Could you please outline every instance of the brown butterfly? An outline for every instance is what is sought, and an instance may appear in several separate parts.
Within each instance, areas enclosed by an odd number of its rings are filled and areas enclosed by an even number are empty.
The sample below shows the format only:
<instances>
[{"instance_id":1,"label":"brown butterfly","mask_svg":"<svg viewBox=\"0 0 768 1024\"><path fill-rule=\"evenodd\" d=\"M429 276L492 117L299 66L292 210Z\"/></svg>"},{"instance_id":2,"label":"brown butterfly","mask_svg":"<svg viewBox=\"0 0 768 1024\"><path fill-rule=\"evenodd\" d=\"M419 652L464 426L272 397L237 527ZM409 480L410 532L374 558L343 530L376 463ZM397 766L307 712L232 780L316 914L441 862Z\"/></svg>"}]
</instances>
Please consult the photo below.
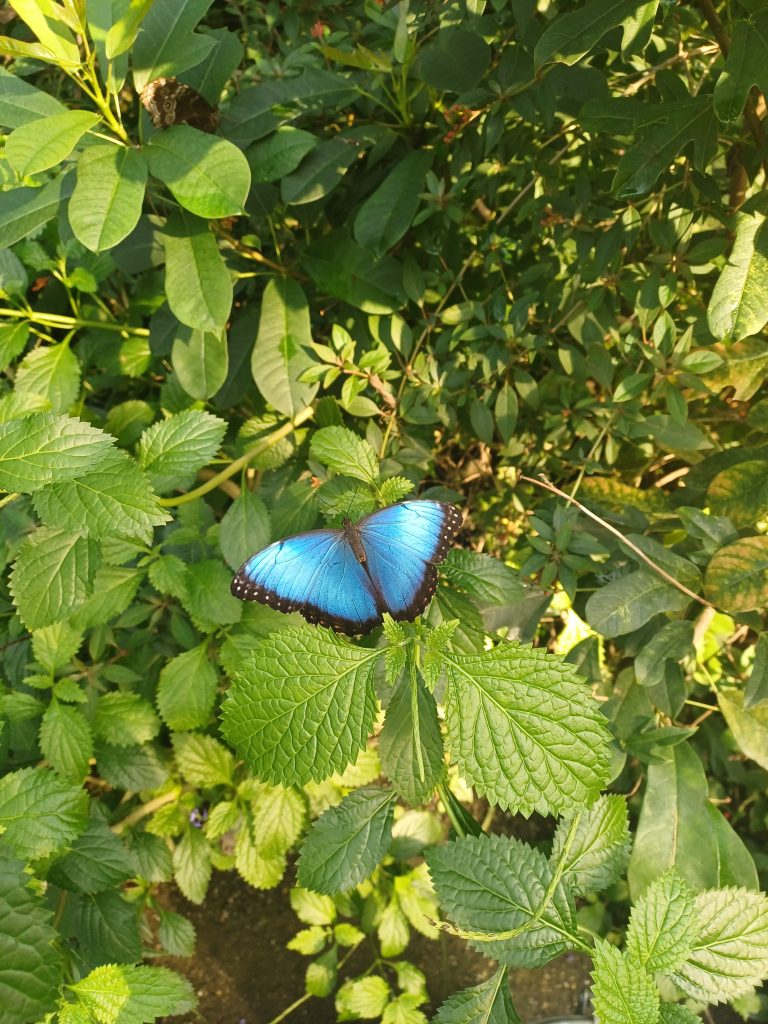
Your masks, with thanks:
<instances>
[{"instance_id":1,"label":"brown butterfly","mask_svg":"<svg viewBox=\"0 0 768 1024\"><path fill-rule=\"evenodd\" d=\"M166 128L174 125L185 124L208 133L215 133L219 123L219 111L192 87L172 77L160 77L147 83L141 91L140 98L142 104L148 112L155 128Z\"/></svg>"}]
</instances>

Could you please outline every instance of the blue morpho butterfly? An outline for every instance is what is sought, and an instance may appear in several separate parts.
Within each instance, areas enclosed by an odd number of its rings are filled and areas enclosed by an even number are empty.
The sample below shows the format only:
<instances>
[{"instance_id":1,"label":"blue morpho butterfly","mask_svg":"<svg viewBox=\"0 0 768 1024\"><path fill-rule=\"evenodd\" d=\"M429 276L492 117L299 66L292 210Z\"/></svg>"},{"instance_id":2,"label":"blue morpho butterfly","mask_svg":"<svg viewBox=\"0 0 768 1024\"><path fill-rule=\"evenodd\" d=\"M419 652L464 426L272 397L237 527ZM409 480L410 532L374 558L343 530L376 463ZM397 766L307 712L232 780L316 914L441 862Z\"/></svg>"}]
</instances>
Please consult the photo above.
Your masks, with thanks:
<instances>
[{"instance_id":1,"label":"blue morpho butterfly","mask_svg":"<svg viewBox=\"0 0 768 1024\"><path fill-rule=\"evenodd\" d=\"M384 611L397 620L413 619L425 609L437 587L436 565L444 560L463 520L459 511L453 506L433 500L418 499L397 503L363 517L356 525L345 517L342 529L319 529L281 539L251 556L237 572L231 586L232 595L243 600L258 601L283 612L298 611L308 622L328 626L347 635L366 634L381 623Z\"/></svg>"}]
</instances>

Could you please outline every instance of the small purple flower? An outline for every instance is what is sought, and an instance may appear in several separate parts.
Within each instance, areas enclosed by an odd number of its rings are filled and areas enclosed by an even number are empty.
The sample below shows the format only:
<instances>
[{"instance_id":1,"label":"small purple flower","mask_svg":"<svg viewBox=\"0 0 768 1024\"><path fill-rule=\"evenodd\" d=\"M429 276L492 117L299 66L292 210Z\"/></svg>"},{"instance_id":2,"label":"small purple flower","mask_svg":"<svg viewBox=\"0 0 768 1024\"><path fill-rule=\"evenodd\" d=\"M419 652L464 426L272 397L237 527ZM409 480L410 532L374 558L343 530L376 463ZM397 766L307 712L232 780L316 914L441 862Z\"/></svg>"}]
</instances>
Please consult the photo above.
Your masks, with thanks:
<instances>
[{"instance_id":1,"label":"small purple flower","mask_svg":"<svg viewBox=\"0 0 768 1024\"><path fill-rule=\"evenodd\" d=\"M204 804L199 807L194 808L188 815L188 819L194 828L202 828L208 818L208 806Z\"/></svg>"}]
</instances>

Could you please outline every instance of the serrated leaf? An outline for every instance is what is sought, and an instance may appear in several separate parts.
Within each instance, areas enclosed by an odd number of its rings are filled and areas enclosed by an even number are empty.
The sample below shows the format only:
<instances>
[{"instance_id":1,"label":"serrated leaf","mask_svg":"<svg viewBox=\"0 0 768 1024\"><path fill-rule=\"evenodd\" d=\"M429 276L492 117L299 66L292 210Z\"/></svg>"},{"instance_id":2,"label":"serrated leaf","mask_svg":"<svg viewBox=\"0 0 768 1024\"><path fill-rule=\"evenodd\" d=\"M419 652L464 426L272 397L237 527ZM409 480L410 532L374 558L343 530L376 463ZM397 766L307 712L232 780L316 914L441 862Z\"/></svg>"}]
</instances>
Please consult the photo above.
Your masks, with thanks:
<instances>
[{"instance_id":1,"label":"serrated leaf","mask_svg":"<svg viewBox=\"0 0 768 1024\"><path fill-rule=\"evenodd\" d=\"M38 395L46 399L55 412L65 412L75 401L79 393L81 372L79 362L67 343L62 343L34 349L26 355L18 367L15 380L15 393L22 398Z\"/></svg>"},{"instance_id":2,"label":"serrated leaf","mask_svg":"<svg viewBox=\"0 0 768 1024\"><path fill-rule=\"evenodd\" d=\"M239 874L248 884L257 889L264 890L273 888L279 884L285 872L287 864L285 853L262 853L254 841L250 828L243 826L238 835L235 847L235 867Z\"/></svg>"},{"instance_id":3,"label":"serrated leaf","mask_svg":"<svg viewBox=\"0 0 768 1024\"><path fill-rule=\"evenodd\" d=\"M216 696L218 681L216 670L208 655L207 643L203 643L190 650L178 655L166 663L161 671L157 691L157 706L163 720L171 729L180 730L194 729L206 725L211 715Z\"/></svg>"},{"instance_id":4,"label":"serrated leaf","mask_svg":"<svg viewBox=\"0 0 768 1024\"><path fill-rule=\"evenodd\" d=\"M337 966L338 958L337 949L333 947L307 967L305 985L307 994L320 998L328 996L335 987L337 979Z\"/></svg>"},{"instance_id":5,"label":"serrated leaf","mask_svg":"<svg viewBox=\"0 0 768 1024\"><path fill-rule=\"evenodd\" d=\"M336 919L337 914L334 902L330 897L312 892L297 886L291 889L289 898L292 908L301 921L308 925L323 926L332 924Z\"/></svg>"},{"instance_id":6,"label":"serrated leaf","mask_svg":"<svg viewBox=\"0 0 768 1024\"><path fill-rule=\"evenodd\" d=\"M177 733L172 736L172 742L178 769L185 781L194 786L212 787L218 785L226 785L231 783L234 769L234 759L231 753L213 737L193 732Z\"/></svg>"},{"instance_id":7,"label":"serrated leaf","mask_svg":"<svg viewBox=\"0 0 768 1024\"><path fill-rule=\"evenodd\" d=\"M463 990L449 997L440 1007L434 1019L434 1024L519 1024L520 1020L511 1001L507 968L502 966L487 980L475 986Z\"/></svg>"},{"instance_id":8,"label":"serrated leaf","mask_svg":"<svg viewBox=\"0 0 768 1024\"><path fill-rule=\"evenodd\" d=\"M515 967L535 967L547 962L568 948L568 935L575 932L575 911L566 889L559 882L548 902L546 893L552 882L552 870L541 852L513 838L495 835L464 838L427 850L426 859L442 910L460 929L471 945L485 956ZM518 934L512 936L503 934L513 931Z\"/></svg>"},{"instance_id":9,"label":"serrated leaf","mask_svg":"<svg viewBox=\"0 0 768 1024\"><path fill-rule=\"evenodd\" d=\"M196 929L190 920L182 915L174 912L160 909L159 912L158 938L164 950L173 956L188 957L194 955L196 942Z\"/></svg>"},{"instance_id":10,"label":"serrated leaf","mask_svg":"<svg viewBox=\"0 0 768 1024\"><path fill-rule=\"evenodd\" d=\"M521 600L525 594L525 589L520 581L518 572L500 560L484 554L459 548L452 548L441 570L452 584L467 593L482 605L503 605Z\"/></svg>"},{"instance_id":11,"label":"serrated leaf","mask_svg":"<svg viewBox=\"0 0 768 1024\"><path fill-rule=\"evenodd\" d=\"M603 939L597 939L593 953L592 996L595 1014L603 1024L657 1024L659 1013L659 993L652 979L643 968L633 963L615 946Z\"/></svg>"},{"instance_id":12,"label":"serrated leaf","mask_svg":"<svg viewBox=\"0 0 768 1024\"><path fill-rule=\"evenodd\" d=\"M112 447L113 438L88 424L67 416L59 416L50 412L42 412L0 424L0 489L10 492L32 493L46 484L59 480L71 479L96 468Z\"/></svg>"},{"instance_id":13,"label":"serrated leaf","mask_svg":"<svg viewBox=\"0 0 768 1024\"><path fill-rule=\"evenodd\" d=\"M391 996L391 992L385 979L376 975L345 981L336 994L335 1006L340 1019L373 1019L381 1016Z\"/></svg>"},{"instance_id":14,"label":"serrated leaf","mask_svg":"<svg viewBox=\"0 0 768 1024\"><path fill-rule=\"evenodd\" d=\"M689 996L705 1004L725 1002L747 993L768 976L768 899L765 894L732 887L698 893L696 900L699 933L689 957L670 977Z\"/></svg>"},{"instance_id":15,"label":"serrated leaf","mask_svg":"<svg viewBox=\"0 0 768 1024\"><path fill-rule=\"evenodd\" d=\"M311 444L311 456L338 473L357 479L369 484L375 484L379 475L379 468L375 453L369 444L347 428L339 426L323 427L313 433Z\"/></svg>"},{"instance_id":16,"label":"serrated leaf","mask_svg":"<svg viewBox=\"0 0 768 1024\"><path fill-rule=\"evenodd\" d=\"M248 557L268 544L271 536L271 524L269 514L260 496L253 491L243 490L235 500L222 518L219 534L219 541L222 553L230 568L237 570Z\"/></svg>"},{"instance_id":17,"label":"serrated leaf","mask_svg":"<svg viewBox=\"0 0 768 1024\"><path fill-rule=\"evenodd\" d=\"M626 867L630 848L630 839L627 806L624 797L616 795L603 795L592 807L580 813L580 819L570 843L564 866L563 879L576 894L583 895L592 892L600 892L618 879ZM561 819L556 830L550 859L553 864L560 864L569 832L571 817Z\"/></svg>"},{"instance_id":18,"label":"serrated leaf","mask_svg":"<svg viewBox=\"0 0 768 1024\"><path fill-rule=\"evenodd\" d=\"M142 744L154 738L160 730L160 722L152 706L137 693L116 691L102 694L96 703L92 724L97 735L106 742L115 746L129 746L133 744Z\"/></svg>"},{"instance_id":19,"label":"serrated leaf","mask_svg":"<svg viewBox=\"0 0 768 1024\"><path fill-rule=\"evenodd\" d=\"M527 814L536 809L543 813L566 812L581 804L593 802L607 778L609 761L609 740L605 720L585 684L570 665L540 649L534 649L510 642L478 655L443 654L443 660L448 679L446 707L450 749L463 777L482 795L486 795L495 803Z\"/></svg>"},{"instance_id":20,"label":"serrated leaf","mask_svg":"<svg viewBox=\"0 0 768 1024\"><path fill-rule=\"evenodd\" d=\"M399 955L405 950L410 939L410 928L407 919L400 909L397 899L393 899L383 911L377 927L377 933L383 957L390 957Z\"/></svg>"},{"instance_id":21,"label":"serrated leaf","mask_svg":"<svg viewBox=\"0 0 768 1024\"><path fill-rule=\"evenodd\" d=\"M759 333L768 320L768 227L765 216L757 212L738 214L735 242L727 264L721 273L714 287L707 311L709 329L717 340L736 342Z\"/></svg>"},{"instance_id":22,"label":"serrated leaf","mask_svg":"<svg viewBox=\"0 0 768 1024\"><path fill-rule=\"evenodd\" d=\"M139 876L149 881L156 883L170 881L172 874L172 865L171 854L165 841L160 837L148 832L143 832L132 835L131 840L131 854L137 863Z\"/></svg>"},{"instance_id":23,"label":"serrated leaf","mask_svg":"<svg viewBox=\"0 0 768 1024\"><path fill-rule=\"evenodd\" d=\"M136 866L120 838L103 822L91 821L83 833L77 838L68 852L54 863L49 872L49 879L62 888L92 894L115 886L136 874Z\"/></svg>"},{"instance_id":24,"label":"serrated leaf","mask_svg":"<svg viewBox=\"0 0 768 1024\"><path fill-rule=\"evenodd\" d=\"M415 727L412 705L411 684L403 682L396 689L387 708L384 724L379 739L379 751L382 768L399 795L413 806L418 806L427 800L437 784L444 779L446 771L442 737L435 702L417 679L417 708L418 722ZM419 777L419 761L416 749L416 736L420 738L425 779Z\"/></svg>"},{"instance_id":25,"label":"serrated leaf","mask_svg":"<svg viewBox=\"0 0 768 1024\"><path fill-rule=\"evenodd\" d=\"M144 475L133 460L125 452L114 450L101 463L98 469L75 479L52 484L37 491L33 499L36 512L46 526L66 530L84 530L98 539L114 536L136 538L151 545L155 527L164 525L171 517L161 509Z\"/></svg>"},{"instance_id":26,"label":"serrated leaf","mask_svg":"<svg viewBox=\"0 0 768 1024\"><path fill-rule=\"evenodd\" d=\"M289 627L258 642L233 683L222 709L222 732L255 775L262 780L287 786L322 780L335 771L342 771L365 746L375 715L376 702L373 687L373 671L380 652L361 650L328 631L311 627Z\"/></svg>"},{"instance_id":27,"label":"serrated leaf","mask_svg":"<svg viewBox=\"0 0 768 1024\"><path fill-rule=\"evenodd\" d=\"M66 904L61 924L63 935L76 937L78 944L78 955L83 963L91 968L112 962L129 964L141 959L141 940L139 932L138 906L127 901L113 888L93 894L71 894Z\"/></svg>"},{"instance_id":28,"label":"serrated leaf","mask_svg":"<svg viewBox=\"0 0 768 1024\"><path fill-rule=\"evenodd\" d=\"M65 704L61 704L54 699L43 716L40 731L40 745L44 756L57 773L67 781L81 783L88 773L90 759L93 753L93 743L90 729L83 715L80 711Z\"/></svg>"},{"instance_id":29,"label":"serrated leaf","mask_svg":"<svg viewBox=\"0 0 768 1024\"><path fill-rule=\"evenodd\" d=\"M183 895L193 903L201 904L205 898L212 873L210 844L204 835L196 828L188 828L176 846L173 855L174 878Z\"/></svg>"},{"instance_id":30,"label":"serrated leaf","mask_svg":"<svg viewBox=\"0 0 768 1024\"><path fill-rule=\"evenodd\" d=\"M148 428L141 437L138 448L139 463L148 475L151 483L155 490L162 493L187 485L199 469L203 468L211 460L218 450L227 428L224 421L206 412L198 410L188 410L177 414Z\"/></svg>"},{"instance_id":31,"label":"serrated leaf","mask_svg":"<svg viewBox=\"0 0 768 1024\"><path fill-rule=\"evenodd\" d=\"M106 565L98 569L94 577L93 586L93 593L75 613L70 623L76 628L83 630L109 622L124 612L133 600L144 576L142 570L131 567Z\"/></svg>"},{"instance_id":32,"label":"serrated leaf","mask_svg":"<svg viewBox=\"0 0 768 1024\"><path fill-rule=\"evenodd\" d=\"M28 537L20 547L11 575L10 588L15 600L19 615L29 629L44 627L68 618L83 605L91 593L95 574L100 560L99 549L93 540L82 534L44 528L40 528Z\"/></svg>"},{"instance_id":33,"label":"serrated leaf","mask_svg":"<svg viewBox=\"0 0 768 1024\"><path fill-rule=\"evenodd\" d=\"M83 632L73 629L68 623L60 622L34 631L32 639L32 647L35 661L47 671L52 674L58 669L68 664L80 648L83 641Z\"/></svg>"},{"instance_id":34,"label":"serrated leaf","mask_svg":"<svg viewBox=\"0 0 768 1024\"><path fill-rule=\"evenodd\" d=\"M675 870L671 869L652 882L632 908L626 939L626 950L628 958L651 974L669 972L678 968L690 953L692 945L698 934L698 923L694 908L694 892Z\"/></svg>"},{"instance_id":35,"label":"serrated leaf","mask_svg":"<svg viewBox=\"0 0 768 1024\"><path fill-rule=\"evenodd\" d=\"M269 858L282 856L295 844L301 833L306 816L306 807L303 797L295 790L282 787L272 787L253 801L252 832L255 844L260 854Z\"/></svg>"},{"instance_id":36,"label":"serrated leaf","mask_svg":"<svg viewBox=\"0 0 768 1024\"><path fill-rule=\"evenodd\" d=\"M202 632L213 632L217 627L239 622L243 614L243 603L234 598L231 592L231 573L219 560L205 560L188 566L185 577L185 591L181 598L183 606L190 616L195 626Z\"/></svg>"},{"instance_id":37,"label":"serrated leaf","mask_svg":"<svg viewBox=\"0 0 768 1024\"><path fill-rule=\"evenodd\" d=\"M83 789L60 780L52 771L42 768L25 768L7 774L0 781L0 826L4 826L3 843L11 848L18 857L31 860L44 857L70 844L87 827L88 795Z\"/></svg>"},{"instance_id":38,"label":"serrated leaf","mask_svg":"<svg viewBox=\"0 0 768 1024\"><path fill-rule=\"evenodd\" d=\"M301 850L298 869L298 884L314 891L327 894L347 891L366 879L386 854L390 845L395 795L392 791L370 786L351 792L335 807L328 809L313 824Z\"/></svg>"},{"instance_id":39,"label":"serrated leaf","mask_svg":"<svg viewBox=\"0 0 768 1024\"><path fill-rule=\"evenodd\" d=\"M82 1005L87 1008L99 1024L150 1024L159 1017L187 1012L195 1007L196 999L188 979L165 967L122 965L107 965L99 967L71 986L71 991Z\"/></svg>"},{"instance_id":40,"label":"serrated leaf","mask_svg":"<svg viewBox=\"0 0 768 1024\"><path fill-rule=\"evenodd\" d=\"M308 956L314 955L322 950L328 941L328 933L326 928L316 925L300 931L287 943L286 948L287 948Z\"/></svg>"}]
</instances>

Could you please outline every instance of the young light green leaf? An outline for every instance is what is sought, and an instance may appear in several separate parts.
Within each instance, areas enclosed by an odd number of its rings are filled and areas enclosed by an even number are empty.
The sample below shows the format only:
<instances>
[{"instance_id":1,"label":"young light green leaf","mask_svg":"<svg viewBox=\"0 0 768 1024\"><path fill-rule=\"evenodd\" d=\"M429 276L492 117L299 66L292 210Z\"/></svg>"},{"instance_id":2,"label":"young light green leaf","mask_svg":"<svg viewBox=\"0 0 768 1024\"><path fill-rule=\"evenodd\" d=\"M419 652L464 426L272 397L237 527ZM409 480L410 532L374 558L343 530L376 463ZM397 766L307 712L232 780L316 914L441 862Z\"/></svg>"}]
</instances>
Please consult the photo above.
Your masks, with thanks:
<instances>
[{"instance_id":1,"label":"young light green leaf","mask_svg":"<svg viewBox=\"0 0 768 1024\"><path fill-rule=\"evenodd\" d=\"M735 18L732 23L730 45L726 58L724 70L719 75L714 88L714 108L721 121L731 122L740 116L744 110L750 89L756 85L764 94L768 94L768 12L755 9L752 19Z\"/></svg>"},{"instance_id":2,"label":"young light green leaf","mask_svg":"<svg viewBox=\"0 0 768 1024\"><path fill-rule=\"evenodd\" d=\"M130 147L121 147L110 144L90 147L80 155L77 166L77 182L68 207L68 217L75 237L92 252L100 252L113 248L134 230L141 214L147 179L147 165L142 153Z\"/></svg>"},{"instance_id":3,"label":"young light green leaf","mask_svg":"<svg viewBox=\"0 0 768 1024\"><path fill-rule=\"evenodd\" d=\"M264 289L257 338L251 355L251 369L254 380L265 399L278 411L292 417L311 402L318 390L318 385L303 383L300 379L303 373L316 364L307 351L312 339L308 302L301 286L290 277L271 278Z\"/></svg>"},{"instance_id":4,"label":"young light green leaf","mask_svg":"<svg viewBox=\"0 0 768 1024\"><path fill-rule=\"evenodd\" d=\"M628 958L651 974L666 973L676 969L688 958L694 941L698 934L698 923L694 908L694 893L674 868L661 875L651 883L632 909L626 939Z\"/></svg>"},{"instance_id":5,"label":"young light green leaf","mask_svg":"<svg viewBox=\"0 0 768 1024\"><path fill-rule=\"evenodd\" d=\"M196 472L207 464L217 452L226 431L226 422L201 410L187 410L149 427L142 435L137 452L140 465L146 471L154 488L161 493L188 484Z\"/></svg>"},{"instance_id":6,"label":"young light green leaf","mask_svg":"<svg viewBox=\"0 0 768 1024\"><path fill-rule=\"evenodd\" d=\"M735 342L759 333L768 320L768 227L765 216L757 212L748 214L742 213L737 217L736 237L729 261L721 273L714 287L707 311L709 330L719 340Z\"/></svg>"},{"instance_id":7,"label":"young light green leaf","mask_svg":"<svg viewBox=\"0 0 768 1024\"><path fill-rule=\"evenodd\" d=\"M194 786L208 787L231 784L234 767L234 759L231 753L213 737L193 732L177 733L172 736L172 742L178 769L185 781Z\"/></svg>"},{"instance_id":8,"label":"young light green leaf","mask_svg":"<svg viewBox=\"0 0 768 1024\"><path fill-rule=\"evenodd\" d=\"M404 681L397 687L387 708L385 721L379 739L379 751L382 769L391 782L398 795L415 807L427 801L438 783L444 780L446 771L442 738L435 701L417 679L417 695L418 731L413 720L411 684ZM415 745L417 734L420 738L424 771L424 780L420 780L418 756Z\"/></svg>"},{"instance_id":9,"label":"young light green leaf","mask_svg":"<svg viewBox=\"0 0 768 1024\"><path fill-rule=\"evenodd\" d=\"M67 783L59 779L52 771L42 768L26 768L8 773L0 781L0 826L4 826L3 843L11 848L16 855L27 861L44 857L70 844L86 828L88 817L88 795L80 786Z\"/></svg>"},{"instance_id":10,"label":"young light green leaf","mask_svg":"<svg viewBox=\"0 0 768 1024\"><path fill-rule=\"evenodd\" d=\"M150 545L155 527L164 525L171 517L160 508L144 475L133 460L123 451L115 449L100 463L98 468L75 479L52 484L36 492L34 498L35 510L45 525L65 530L84 529L98 540L113 536L138 539Z\"/></svg>"},{"instance_id":11,"label":"young light green leaf","mask_svg":"<svg viewBox=\"0 0 768 1024\"><path fill-rule=\"evenodd\" d=\"M197 829L189 827L176 846L173 855L174 878L183 895L193 903L200 904L204 901L210 880L212 870L210 845L206 837Z\"/></svg>"},{"instance_id":12,"label":"young light green leaf","mask_svg":"<svg viewBox=\"0 0 768 1024\"><path fill-rule=\"evenodd\" d=\"M327 810L314 822L302 847L298 869L299 884L316 892L328 894L348 891L366 879L386 854L390 844L395 795L393 791L371 786L354 791L346 796L340 804Z\"/></svg>"},{"instance_id":13,"label":"young light green leaf","mask_svg":"<svg viewBox=\"0 0 768 1024\"><path fill-rule=\"evenodd\" d=\"M463 777L481 793L502 806L527 813L538 809L541 813L568 812L578 805L593 802L607 778L609 762L609 738L604 717L572 666L543 651L508 642L486 652L470 656L446 652L442 658L449 681L446 705L450 749Z\"/></svg>"},{"instance_id":14,"label":"young light green leaf","mask_svg":"<svg viewBox=\"0 0 768 1024\"><path fill-rule=\"evenodd\" d=\"M547 63L552 61L573 65L594 48L608 31L622 23L625 19L635 13L638 6L637 0L592 0L592 2L572 12L559 16L543 33L536 44L534 55L534 65L537 70Z\"/></svg>"},{"instance_id":15,"label":"young light green leaf","mask_svg":"<svg viewBox=\"0 0 768 1024\"><path fill-rule=\"evenodd\" d=\"M206 725L211 716L216 696L218 681L216 670L208 656L207 644L203 643L198 646L182 653L168 661L161 671L157 691L157 706L163 720L171 729L178 730L194 729Z\"/></svg>"},{"instance_id":16,"label":"young light green leaf","mask_svg":"<svg viewBox=\"0 0 768 1024\"><path fill-rule=\"evenodd\" d=\"M240 829L235 846L235 867L242 878L254 888L261 890L271 889L279 884L285 873L287 865L285 853L262 853L255 841L250 828L246 825Z\"/></svg>"},{"instance_id":17,"label":"young light green leaf","mask_svg":"<svg viewBox=\"0 0 768 1024\"><path fill-rule=\"evenodd\" d=\"M129 0L127 7L109 28L105 41L105 55L108 61L112 61L130 49L135 41L143 20L153 6L153 0Z\"/></svg>"},{"instance_id":18,"label":"young light green leaf","mask_svg":"<svg viewBox=\"0 0 768 1024\"><path fill-rule=\"evenodd\" d=\"M631 961L615 946L603 939L597 939L593 954L592 995L595 1012L602 1024L657 1024L660 1004L659 993L652 979L641 966Z\"/></svg>"},{"instance_id":19,"label":"young light green leaf","mask_svg":"<svg viewBox=\"0 0 768 1024\"><path fill-rule=\"evenodd\" d=\"M473 947L486 956L509 966L530 968L546 963L569 947L568 935L575 932L575 909L566 890L560 882L548 900L547 893L552 881L552 871L542 853L513 838L497 835L464 838L427 850L426 858L442 911L457 925Z\"/></svg>"},{"instance_id":20,"label":"young light green leaf","mask_svg":"<svg viewBox=\"0 0 768 1024\"><path fill-rule=\"evenodd\" d=\"M92 820L67 853L53 864L49 873L49 879L62 888L91 894L107 890L136 875L137 867L120 838L103 822Z\"/></svg>"},{"instance_id":21,"label":"young light green leaf","mask_svg":"<svg viewBox=\"0 0 768 1024\"><path fill-rule=\"evenodd\" d=\"M28 324L23 322L0 325L0 369L5 370L24 350L27 344L30 332Z\"/></svg>"},{"instance_id":22,"label":"young light green leaf","mask_svg":"<svg viewBox=\"0 0 768 1024\"><path fill-rule=\"evenodd\" d=\"M508 969L502 965L489 979L479 984L456 993L448 998L440 1007L434 1019L434 1024L520 1024L520 1019L515 1010L510 997Z\"/></svg>"},{"instance_id":23,"label":"young light green leaf","mask_svg":"<svg viewBox=\"0 0 768 1024\"><path fill-rule=\"evenodd\" d=\"M80 364L67 343L60 343L55 345L34 349L25 356L18 368L15 380L15 391L19 396L39 395L46 398L55 412L65 412L76 400L80 387Z\"/></svg>"},{"instance_id":24,"label":"young light green leaf","mask_svg":"<svg viewBox=\"0 0 768 1024\"><path fill-rule=\"evenodd\" d=\"M328 896L323 895L295 886L290 891L289 898L292 909L303 923L314 926L324 926L333 924L337 916L336 907L333 900Z\"/></svg>"},{"instance_id":25,"label":"young light green leaf","mask_svg":"<svg viewBox=\"0 0 768 1024\"><path fill-rule=\"evenodd\" d=\"M261 498L256 492L245 489L235 500L222 518L219 535L219 541L224 558L233 570L237 570L249 556L258 551L269 543L271 532L270 516Z\"/></svg>"},{"instance_id":26,"label":"young light green leaf","mask_svg":"<svg viewBox=\"0 0 768 1024\"><path fill-rule=\"evenodd\" d=\"M231 311L233 290L231 278L215 238L206 221L180 210L168 219L163 229L166 264L165 288L168 304L179 321L195 330L217 333L223 331Z\"/></svg>"},{"instance_id":27,"label":"young light green leaf","mask_svg":"<svg viewBox=\"0 0 768 1024\"><path fill-rule=\"evenodd\" d=\"M218 136L202 132L187 125L175 125L153 136L144 149L151 174L166 184L180 205L199 217L209 219L236 216L244 212L244 205L250 185L250 169L243 153L232 143Z\"/></svg>"},{"instance_id":28,"label":"young light green leaf","mask_svg":"<svg viewBox=\"0 0 768 1024\"><path fill-rule=\"evenodd\" d=\"M83 638L83 632L74 629L67 623L59 622L35 631L32 638L32 644L35 661L51 674L68 663L77 652L82 644Z\"/></svg>"},{"instance_id":29,"label":"young light green leaf","mask_svg":"<svg viewBox=\"0 0 768 1024\"><path fill-rule=\"evenodd\" d=\"M99 122L100 115L82 110L69 110L32 120L15 129L6 139L5 156L20 178L28 177L53 167L67 158L82 136Z\"/></svg>"},{"instance_id":30,"label":"young light green leaf","mask_svg":"<svg viewBox=\"0 0 768 1024\"><path fill-rule=\"evenodd\" d=\"M258 779L290 787L321 780L353 763L365 745L374 720L376 705L373 683L374 666L381 652L361 649L318 627L289 627L258 641L235 680L224 703L222 732Z\"/></svg>"},{"instance_id":31,"label":"young light green leaf","mask_svg":"<svg viewBox=\"0 0 768 1024\"><path fill-rule=\"evenodd\" d=\"M617 880L626 868L630 847L628 815L625 797L605 794L590 809L581 812L579 822L569 846L562 878L578 896L601 891ZM550 860L553 865L560 864L569 834L571 817L561 818L556 830Z\"/></svg>"},{"instance_id":32,"label":"young light green leaf","mask_svg":"<svg viewBox=\"0 0 768 1024\"><path fill-rule=\"evenodd\" d=\"M301 794L295 790L280 786L270 788L253 801L252 833L255 845L259 853L268 858L284 856L296 842L300 835L306 816L306 804Z\"/></svg>"},{"instance_id":33,"label":"young light green leaf","mask_svg":"<svg viewBox=\"0 0 768 1024\"><path fill-rule=\"evenodd\" d=\"M78 67L81 63L78 46L69 28L52 3L45 3L40 0L14 0L14 9L19 17L23 19L46 50L55 57L57 62L66 67Z\"/></svg>"},{"instance_id":34,"label":"young light green leaf","mask_svg":"<svg viewBox=\"0 0 768 1024\"><path fill-rule=\"evenodd\" d=\"M335 1007L340 1020L356 1019L372 1019L380 1017L384 1012L392 993L385 979L379 976L371 976L348 980L344 982L336 994Z\"/></svg>"},{"instance_id":35,"label":"young light green leaf","mask_svg":"<svg viewBox=\"0 0 768 1024\"><path fill-rule=\"evenodd\" d=\"M160 722L151 704L137 693L117 691L101 694L96 703L92 722L95 733L102 739L115 746L129 746L133 744L142 744L154 738L160 730Z\"/></svg>"},{"instance_id":36,"label":"young light green leaf","mask_svg":"<svg viewBox=\"0 0 768 1024\"><path fill-rule=\"evenodd\" d=\"M94 576L100 560L99 550L94 541L84 535L40 527L24 541L20 548L11 574L10 587L20 616L29 629L36 629L66 619L85 603L92 590Z\"/></svg>"},{"instance_id":37,"label":"young light green leaf","mask_svg":"<svg viewBox=\"0 0 768 1024\"><path fill-rule=\"evenodd\" d=\"M312 457L337 473L360 480L373 486L379 478L379 467L375 452L369 443L347 428L339 426L328 426L315 431L312 437L310 451Z\"/></svg>"},{"instance_id":38,"label":"young light green leaf","mask_svg":"<svg viewBox=\"0 0 768 1024\"><path fill-rule=\"evenodd\" d=\"M113 444L113 438L88 424L67 416L59 416L50 412L42 412L0 424L0 489L10 492L17 491L31 493L54 481L71 479L96 468L109 452Z\"/></svg>"},{"instance_id":39,"label":"young light green leaf","mask_svg":"<svg viewBox=\"0 0 768 1024\"><path fill-rule=\"evenodd\" d=\"M741 888L732 887L702 892L695 898L699 932L691 953L684 963L669 976L689 996L705 1004L725 1002L747 993L762 982L768 974L768 899L764 893L751 892Z\"/></svg>"},{"instance_id":40,"label":"young light green leaf","mask_svg":"<svg viewBox=\"0 0 768 1024\"><path fill-rule=\"evenodd\" d=\"M184 1013L195 1008L197 1000L188 979L165 967L158 967L108 964L97 968L79 981L70 986L70 991L100 1024L145 1024L164 1016Z\"/></svg>"},{"instance_id":41,"label":"young light green leaf","mask_svg":"<svg viewBox=\"0 0 768 1024\"><path fill-rule=\"evenodd\" d=\"M398 163L381 184L360 207L354 222L354 233L356 241L380 256L396 245L410 227L421 200L425 176L432 163L432 152L418 151L411 153Z\"/></svg>"},{"instance_id":42,"label":"young light green leaf","mask_svg":"<svg viewBox=\"0 0 768 1024\"><path fill-rule=\"evenodd\" d=\"M43 716L40 731L40 744L43 755L60 777L74 783L81 783L88 773L88 762L93 753L93 743L90 729L81 711L59 702L54 698Z\"/></svg>"},{"instance_id":43,"label":"young light green leaf","mask_svg":"<svg viewBox=\"0 0 768 1024\"><path fill-rule=\"evenodd\" d=\"M274 133L250 146L246 153L251 170L253 183L267 182L280 180L292 172L301 162L304 156L318 145L319 139L310 133L289 125L281 125Z\"/></svg>"}]
</instances>

